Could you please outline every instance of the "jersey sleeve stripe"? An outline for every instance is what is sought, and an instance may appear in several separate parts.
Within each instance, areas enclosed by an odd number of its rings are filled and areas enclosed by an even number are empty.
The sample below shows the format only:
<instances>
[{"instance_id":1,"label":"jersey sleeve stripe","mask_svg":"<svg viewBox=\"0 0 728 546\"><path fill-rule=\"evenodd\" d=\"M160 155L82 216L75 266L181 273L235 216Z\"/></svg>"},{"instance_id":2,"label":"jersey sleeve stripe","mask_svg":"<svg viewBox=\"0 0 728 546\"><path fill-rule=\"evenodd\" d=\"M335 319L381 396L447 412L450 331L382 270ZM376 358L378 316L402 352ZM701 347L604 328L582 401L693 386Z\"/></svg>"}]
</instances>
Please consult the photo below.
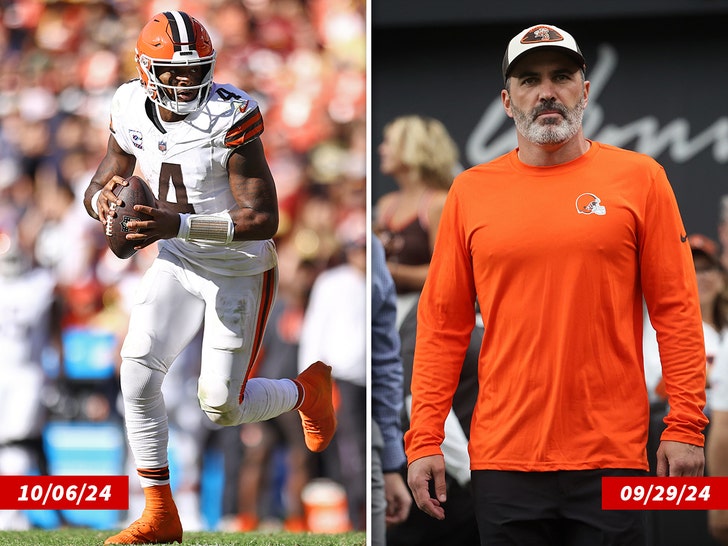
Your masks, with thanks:
<instances>
[{"instance_id":1,"label":"jersey sleeve stripe","mask_svg":"<svg viewBox=\"0 0 728 546\"><path fill-rule=\"evenodd\" d=\"M235 147L244 144L257 137L263 132L263 118L258 108L248 116L247 116L227 131L225 138L225 145L229 147Z\"/></svg>"},{"instance_id":2,"label":"jersey sleeve stripe","mask_svg":"<svg viewBox=\"0 0 728 546\"><path fill-rule=\"evenodd\" d=\"M240 145L263 132L263 122L262 117L258 111L256 114L243 120L238 124L230 129L226 135L226 145Z\"/></svg>"}]
</instances>

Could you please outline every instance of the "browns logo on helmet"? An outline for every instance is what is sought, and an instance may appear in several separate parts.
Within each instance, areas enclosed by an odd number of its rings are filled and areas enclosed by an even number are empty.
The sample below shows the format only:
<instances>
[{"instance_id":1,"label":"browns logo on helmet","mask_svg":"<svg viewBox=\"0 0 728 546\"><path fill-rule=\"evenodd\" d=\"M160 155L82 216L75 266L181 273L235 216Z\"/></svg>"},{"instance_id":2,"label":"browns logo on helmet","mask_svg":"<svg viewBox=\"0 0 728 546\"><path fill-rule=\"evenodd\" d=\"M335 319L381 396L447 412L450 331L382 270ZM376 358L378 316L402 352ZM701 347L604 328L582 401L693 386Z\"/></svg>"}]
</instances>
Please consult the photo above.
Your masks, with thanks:
<instances>
[{"instance_id":1,"label":"browns logo on helmet","mask_svg":"<svg viewBox=\"0 0 728 546\"><path fill-rule=\"evenodd\" d=\"M213 81L213 76L216 53L208 32L200 22L186 13L179 11L166 11L156 15L144 26L139 35L135 52L135 60L139 76L149 98L159 106L179 114L189 114L203 107L208 100ZM180 67L198 67L202 72L202 78L199 84L181 87L163 84L157 76L166 71ZM179 94L182 90L196 92L195 99L187 101L181 100Z\"/></svg>"}]
</instances>

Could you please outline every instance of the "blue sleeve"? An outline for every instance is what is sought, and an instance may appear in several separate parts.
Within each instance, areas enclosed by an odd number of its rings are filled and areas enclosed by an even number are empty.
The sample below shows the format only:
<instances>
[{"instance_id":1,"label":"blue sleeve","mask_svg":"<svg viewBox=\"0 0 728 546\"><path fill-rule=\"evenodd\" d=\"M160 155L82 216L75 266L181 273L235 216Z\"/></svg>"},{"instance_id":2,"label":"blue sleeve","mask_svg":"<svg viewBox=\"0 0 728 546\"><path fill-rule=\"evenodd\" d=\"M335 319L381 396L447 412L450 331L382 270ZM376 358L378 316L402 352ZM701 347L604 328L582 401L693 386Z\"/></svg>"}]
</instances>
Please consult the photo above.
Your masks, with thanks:
<instances>
[{"instance_id":1,"label":"blue sleeve","mask_svg":"<svg viewBox=\"0 0 728 546\"><path fill-rule=\"evenodd\" d=\"M380 428L384 442L384 448L382 454L382 464L384 472L397 470L406 463L403 445L403 434L401 426L401 414L403 403L403 368L400 355L400 339L396 327L396 292L393 280L386 265L384 250L377 236L371 236L371 381L372 416Z\"/></svg>"}]
</instances>

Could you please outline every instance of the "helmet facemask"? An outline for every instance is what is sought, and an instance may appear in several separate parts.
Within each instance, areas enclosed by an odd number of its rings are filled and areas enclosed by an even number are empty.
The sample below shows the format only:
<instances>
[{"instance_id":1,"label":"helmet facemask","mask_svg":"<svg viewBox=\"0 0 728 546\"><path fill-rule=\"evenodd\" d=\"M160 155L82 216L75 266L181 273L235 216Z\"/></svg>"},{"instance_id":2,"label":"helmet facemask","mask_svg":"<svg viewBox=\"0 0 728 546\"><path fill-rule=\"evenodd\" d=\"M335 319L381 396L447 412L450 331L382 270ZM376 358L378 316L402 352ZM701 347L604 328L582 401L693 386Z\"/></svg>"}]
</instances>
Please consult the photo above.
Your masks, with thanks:
<instances>
[{"instance_id":1,"label":"helmet facemask","mask_svg":"<svg viewBox=\"0 0 728 546\"><path fill-rule=\"evenodd\" d=\"M213 77L215 61L215 51L211 56L199 58L196 52L186 52L188 57L182 58L180 53L176 53L171 61L166 59L154 59L144 55L140 55L137 51L137 64L142 82L146 82L145 89L149 98L161 107L179 114L188 114L196 111L203 107L208 100L213 81ZM182 86L166 85L161 82L157 75L165 72L170 68L188 67L199 66L204 73L201 82L196 85ZM179 92L197 91L196 97L189 101L180 100Z\"/></svg>"}]
</instances>

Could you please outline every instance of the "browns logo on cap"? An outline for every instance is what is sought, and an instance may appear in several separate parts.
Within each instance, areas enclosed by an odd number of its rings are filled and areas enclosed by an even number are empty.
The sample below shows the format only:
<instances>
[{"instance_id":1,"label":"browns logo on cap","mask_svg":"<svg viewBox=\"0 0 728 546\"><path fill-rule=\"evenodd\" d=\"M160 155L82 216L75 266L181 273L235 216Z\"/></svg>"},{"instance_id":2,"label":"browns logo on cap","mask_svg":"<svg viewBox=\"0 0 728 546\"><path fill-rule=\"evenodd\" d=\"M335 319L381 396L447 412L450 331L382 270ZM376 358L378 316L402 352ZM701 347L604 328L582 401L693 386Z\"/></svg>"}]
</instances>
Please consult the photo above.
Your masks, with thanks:
<instances>
[{"instance_id":1,"label":"browns logo on cap","mask_svg":"<svg viewBox=\"0 0 728 546\"><path fill-rule=\"evenodd\" d=\"M529 44L545 42L552 42L563 41L564 37L553 27L546 26L538 26L531 29L521 38L520 42L523 44Z\"/></svg>"}]
</instances>

